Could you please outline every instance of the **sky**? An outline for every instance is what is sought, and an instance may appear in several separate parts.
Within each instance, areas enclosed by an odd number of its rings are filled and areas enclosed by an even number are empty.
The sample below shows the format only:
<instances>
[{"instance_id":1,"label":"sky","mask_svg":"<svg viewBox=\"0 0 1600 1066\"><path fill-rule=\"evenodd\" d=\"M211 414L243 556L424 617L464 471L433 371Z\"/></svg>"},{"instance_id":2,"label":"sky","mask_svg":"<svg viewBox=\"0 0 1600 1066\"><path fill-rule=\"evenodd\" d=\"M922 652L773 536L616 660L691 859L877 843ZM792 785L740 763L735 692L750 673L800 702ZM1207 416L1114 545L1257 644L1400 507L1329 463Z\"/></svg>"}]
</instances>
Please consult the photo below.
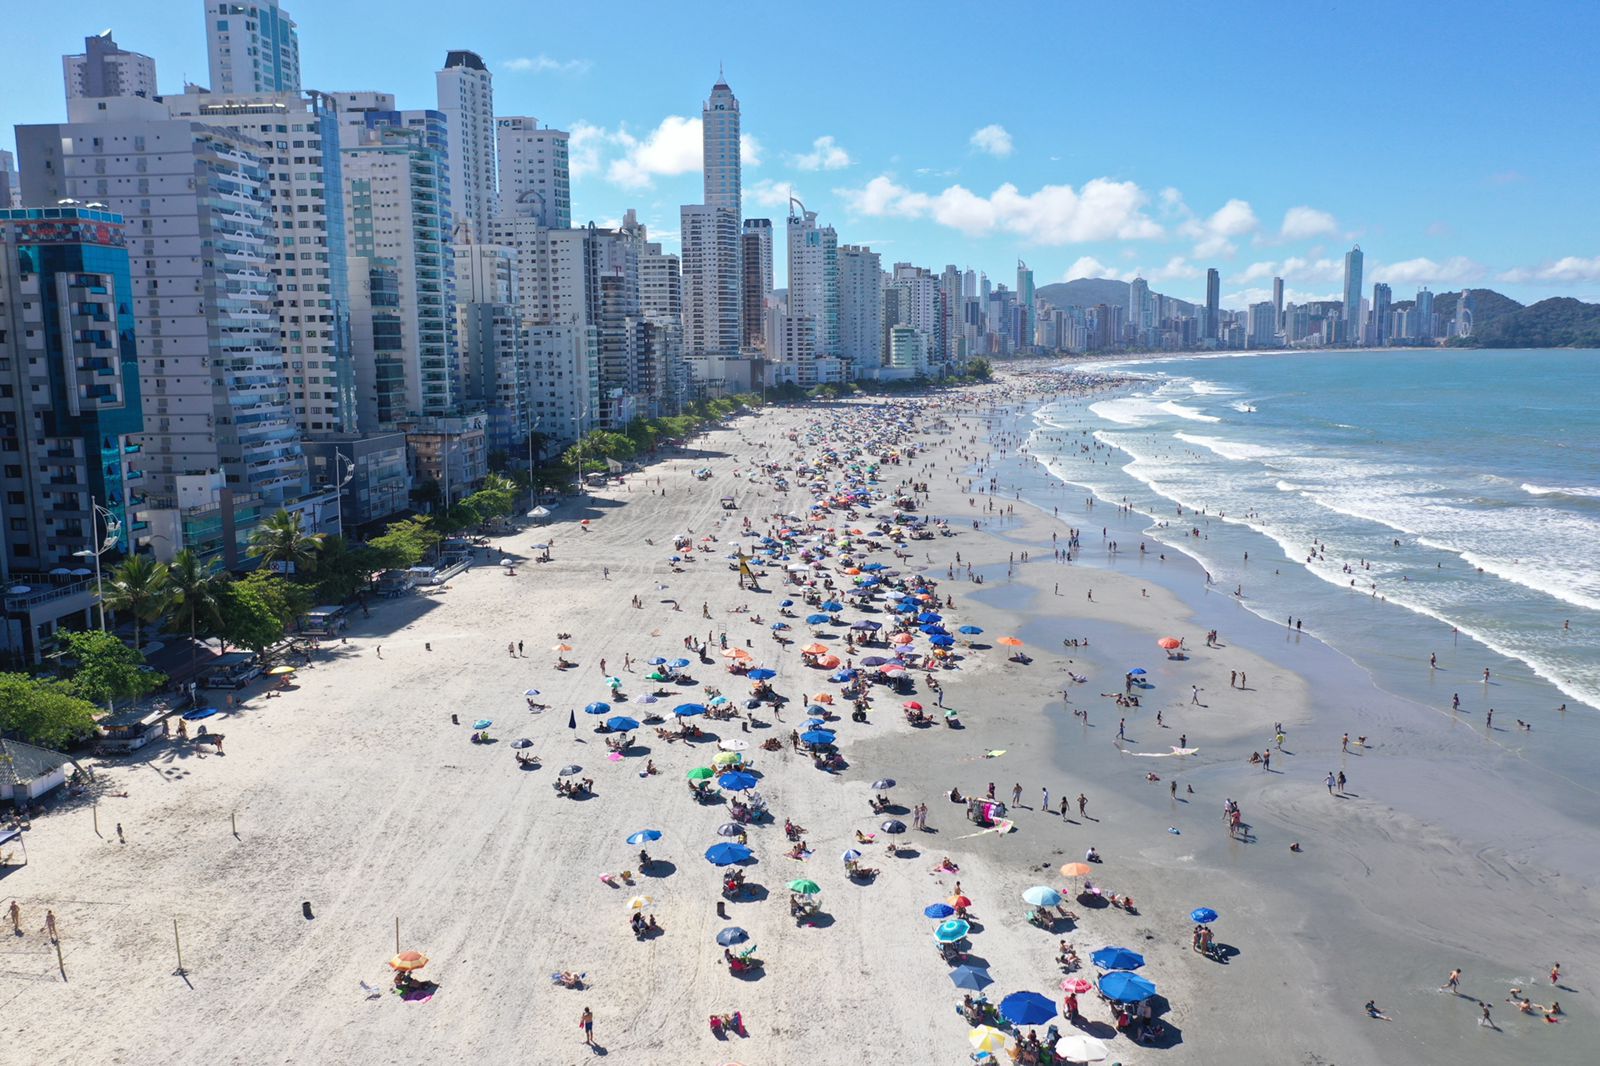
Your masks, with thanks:
<instances>
[{"instance_id":1,"label":"sky","mask_svg":"<svg viewBox=\"0 0 1600 1066\"><path fill-rule=\"evenodd\" d=\"M402 108L435 106L434 74L450 47L477 50L494 72L497 113L528 115L573 134L573 222L615 223L629 206L669 248L677 243L678 205L700 201L699 112L720 67L741 103L746 146L744 215L783 220L791 192L838 230L840 243L870 244L885 261L978 269L1011 286L1020 257L1042 285L1075 277L1147 277L1158 292L1198 301L1208 266L1219 268L1226 307L1266 298L1275 273L1285 277L1289 300L1339 296L1344 251L1357 242L1366 254L1365 292L1387 280L1401 300L1426 283L1437 291L1489 286L1526 302L1558 294L1600 302L1600 216L1593 199L1600 154L1592 45L1600 36L1600 4L1461 0L1445 5L1374 3L1091 3L1069 0L1024 5L864 3L552 3L299 0L284 5L298 23L306 88L394 91ZM8 19L0 50L0 147L10 148L12 125L63 120L60 56L109 26L121 47L155 56L162 93L208 80L201 0L78 0Z\"/></svg>"}]
</instances>

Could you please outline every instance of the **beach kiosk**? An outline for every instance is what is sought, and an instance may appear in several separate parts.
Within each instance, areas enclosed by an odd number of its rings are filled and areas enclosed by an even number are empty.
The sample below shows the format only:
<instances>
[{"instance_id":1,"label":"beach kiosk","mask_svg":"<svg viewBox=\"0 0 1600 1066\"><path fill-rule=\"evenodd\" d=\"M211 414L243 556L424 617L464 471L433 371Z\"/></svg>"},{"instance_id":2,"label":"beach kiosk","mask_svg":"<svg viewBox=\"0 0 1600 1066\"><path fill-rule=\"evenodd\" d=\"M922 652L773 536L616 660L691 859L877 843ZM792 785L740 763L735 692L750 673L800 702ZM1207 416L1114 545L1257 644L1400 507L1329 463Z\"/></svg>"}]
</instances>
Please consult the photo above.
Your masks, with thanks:
<instances>
[{"instance_id":1,"label":"beach kiosk","mask_svg":"<svg viewBox=\"0 0 1600 1066\"><path fill-rule=\"evenodd\" d=\"M162 722L173 711L170 706L139 703L120 709L101 719L98 724L103 734L100 746L103 751L114 753L125 753L137 750L163 734Z\"/></svg>"},{"instance_id":2,"label":"beach kiosk","mask_svg":"<svg viewBox=\"0 0 1600 1066\"><path fill-rule=\"evenodd\" d=\"M201 687L234 689L241 688L260 675L261 669L254 654L249 652L234 652L218 656L207 664L199 679Z\"/></svg>"}]
</instances>

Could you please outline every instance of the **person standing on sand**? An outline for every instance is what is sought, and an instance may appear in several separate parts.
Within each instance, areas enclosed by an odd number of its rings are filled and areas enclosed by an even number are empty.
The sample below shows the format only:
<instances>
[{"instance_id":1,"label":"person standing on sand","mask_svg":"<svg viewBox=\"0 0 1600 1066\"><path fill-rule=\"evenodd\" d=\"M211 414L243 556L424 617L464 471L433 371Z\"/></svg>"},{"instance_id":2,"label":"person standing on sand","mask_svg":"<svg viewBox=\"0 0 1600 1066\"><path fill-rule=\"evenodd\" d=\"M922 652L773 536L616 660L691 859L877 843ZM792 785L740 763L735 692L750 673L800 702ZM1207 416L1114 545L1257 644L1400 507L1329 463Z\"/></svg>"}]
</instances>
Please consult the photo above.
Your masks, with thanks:
<instances>
[{"instance_id":1,"label":"person standing on sand","mask_svg":"<svg viewBox=\"0 0 1600 1066\"><path fill-rule=\"evenodd\" d=\"M1020 806L1020 802L1022 794L1022 786L1018 783L1014 783L1012 790L1012 807Z\"/></svg>"},{"instance_id":2,"label":"person standing on sand","mask_svg":"<svg viewBox=\"0 0 1600 1066\"><path fill-rule=\"evenodd\" d=\"M1336 783L1337 785L1337 792L1341 794L1345 793L1346 777L1342 769L1338 774Z\"/></svg>"},{"instance_id":3,"label":"person standing on sand","mask_svg":"<svg viewBox=\"0 0 1600 1066\"><path fill-rule=\"evenodd\" d=\"M1550 974L1550 983L1553 985L1558 985L1561 974L1561 967L1559 962L1553 965Z\"/></svg>"},{"instance_id":4,"label":"person standing on sand","mask_svg":"<svg viewBox=\"0 0 1600 1066\"><path fill-rule=\"evenodd\" d=\"M1086 794L1080 793L1077 798L1077 805L1080 818L1085 817L1087 802Z\"/></svg>"},{"instance_id":5,"label":"person standing on sand","mask_svg":"<svg viewBox=\"0 0 1600 1066\"><path fill-rule=\"evenodd\" d=\"M1119 721L1119 727L1117 737L1118 741L1125 739L1125 718L1121 718Z\"/></svg>"},{"instance_id":6,"label":"person standing on sand","mask_svg":"<svg viewBox=\"0 0 1600 1066\"><path fill-rule=\"evenodd\" d=\"M8 912L13 925L13 932L15 936L20 936L24 935L21 926L21 910L17 901L13 899L9 906Z\"/></svg>"},{"instance_id":7,"label":"person standing on sand","mask_svg":"<svg viewBox=\"0 0 1600 1066\"><path fill-rule=\"evenodd\" d=\"M1348 733L1344 733L1342 739L1342 751L1348 754L1349 748L1349 737Z\"/></svg>"},{"instance_id":8,"label":"person standing on sand","mask_svg":"<svg viewBox=\"0 0 1600 1066\"><path fill-rule=\"evenodd\" d=\"M586 1045L593 1046L593 1016L591 1010L585 1005L580 1018L580 1027L584 1030L585 1041Z\"/></svg>"},{"instance_id":9,"label":"person standing on sand","mask_svg":"<svg viewBox=\"0 0 1600 1066\"><path fill-rule=\"evenodd\" d=\"M1448 991L1459 995L1459 983L1462 973L1461 969L1455 968L1450 973L1445 986L1441 987L1440 991Z\"/></svg>"},{"instance_id":10,"label":"person standing on sand","mask_svg":"<svg viewBox=\"0 0 1600 1066\"><path fill-rule=\"evenodd\" d=\"M1334 773L1330 770L1326 776L1325 783L1329 794L1333 796L1336 783L1336 778Z\"/></svg>"},{"instance_id":11,"label":"person standing on sand","mask_svg":"<svg viewBox=\"0 0 1600 1066\"><path fill-rule=\"evenodd\" d=\"M59 941L56 916L54 915L53 910L47 909L45 924L45 931L53 944Z\"/></svg>"},{"instance_id":12,"label":"person standing on sand","mask_svg":"<svg viewBox=\"0 0 1600 1066\"><path fill-rule=\"evenodd\" d=\"M1244 671L1241 671L1239 677L1239 688L1244 690L1247 686L1246 675Z\"/></svg>"},{"instance_id":13,"label":"person standing on sand","mask_svg":"<svg viewBox=\"0 0 1600 1066\"><path fill-rule=\"evenodd\" d=\"M1047 787L1042 787L1041 811L1048 814L1050 810L1049 791Z\"/></svg>"},{"instance_id":14,"label":"person standing on sand","mask_svg":"<svg viewBox=\"0 0 1600 1066\"><path fill-rule=\"evenodd\" d=\"M1064 794L1060 799L1059 810L1059 815L1064 820L1068 818L1069 810L1069 801Z\"/></svg>"},{"instance_id":15,"label":"person standing on sand","mask_svg":"<svg viewBox=\"0 0 1600 1066\"><path fill-rule=\"evenodd\" d=\"M1237 688L1237 669L1230 672L1230 688Z\"/></svg>"}]
</instances>

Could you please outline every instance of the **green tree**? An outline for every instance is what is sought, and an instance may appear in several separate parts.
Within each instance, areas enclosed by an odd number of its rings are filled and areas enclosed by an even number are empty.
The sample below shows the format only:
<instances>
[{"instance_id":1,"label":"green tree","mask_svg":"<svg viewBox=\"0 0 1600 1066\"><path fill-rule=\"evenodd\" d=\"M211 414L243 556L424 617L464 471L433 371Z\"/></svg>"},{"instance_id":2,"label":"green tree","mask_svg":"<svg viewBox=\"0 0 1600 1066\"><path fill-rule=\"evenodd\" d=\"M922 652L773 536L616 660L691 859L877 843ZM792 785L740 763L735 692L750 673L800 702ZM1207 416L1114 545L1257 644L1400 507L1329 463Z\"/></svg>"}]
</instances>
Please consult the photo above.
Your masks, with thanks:
<instances>
[{"instance_id":1,"label":"green tree","mask_svg":"<svg viewBox=\"0 0 1600 1066\"><path fill-rule=\"evenodd\" d=\"M224 584L218 595L219 623L217 627L217 635L224 653L229 644L247 648L259 654L283 638L284 627L265 596L255 587L241 581Z\"/></svg>"},{"instance_id":2,"label":"green tree","mask_svg":"<svg viewBox=\"0 0 1600 1066\"><path fill-rule=\"evenodd\" d=\"M389 565L384 568L408 568L419 563L439 545L441 538L429 517L423 516L400 520L387 526L384 533L368 541L368 547L383 553Z\"/></svg>"},{"instance_id":3,"label":"green tree","mask_svg":"<svg viewBox=\"0 0 1600 1066\"><path fill-rule=\"evenodd\" d=\"M251 556L260 558L265 566L275 569L282 568L296 574L308 574L315 569L318 549L323 539L322 534L306 533L299 516L285 509L281 509L263 520L251 534L249 552Z\"/></svg>"},{"instance_id":4,"label":"green tree","mask_svg":"<svg viewBox=\"0 0 1600 1066\"><path fill-rule=\"evenodd\" d=\"M36 678L21 673L0 673L0 733L18 737L26 742L57 749L94 733L96 708L93 703L75 694L66 681Z\"/></svg>"},{"instance_id":5,"label":"green tree","mask_svg":"<svg viewBox=\"0 0 1600 1066\"><path fill-rule=\"evenodd\" d=\"M62 635L69 655L77 664L69 681L70 690L74 695L97 704L143 696L161 684L166 679L162 674L143 669L144 659L141 653L129 647L113 634L98 630L81 632L67 632Z\"/></svg>"},{"instance_id":6,"label":"green tree","mask_svg":"<svg viewBox=\"0 0 1600 1066\"><path fill-rule=\"evenodd\" d=\"M319 603L341 603L358 593L368 585L373 574L386 567L387 554L365 545L352 547L343 537L333 536L325 540L317 563L315 597Z\"/></svg>"},{"instance_id":7,"label":"green tree","mask_svg":"<svg viewBox=\"0 0 1600 1066\"><path fill-rule=\"evenodd\" d=\"M173 596L167 565L156 561L147 555L135 555L121 563L112 573L105 585L104 606L116 613L126 613L132 616L134 623L133 647L140 648L140 623L154 622L161 618L171 604Z\"/></svg>"},{"instance_id":8,"label":"green tree","mask_svg":"<svg viewBox=\"0 0 1600 1066\"><path fill-rule=\"evenodd\" d=\"M315 605L313 601L312 587L263 570L256 570L235 581L234 586L251 589L265 602L283 629L287 630L308 610ZM324 570L320 559L316 570L320 576ZM329 542L324 543L325 552Z\"/></svg>"},{"instance_id":9,"label":"green tree","mask_svg":"<svg viewBox=\"0 0 1600 1066\"><path fill-rule=\"evenodd\" d=\"M172 608L168 621L168 627L187 632L192 645L198 636L211 630L219 622L218 595L224 580L213 563L205 562L190 550L186 549L177 553L169 567L169 579L173 595ZM193 648L191 660L191 669L199 649Z\"/></svg>"}]
</instances>

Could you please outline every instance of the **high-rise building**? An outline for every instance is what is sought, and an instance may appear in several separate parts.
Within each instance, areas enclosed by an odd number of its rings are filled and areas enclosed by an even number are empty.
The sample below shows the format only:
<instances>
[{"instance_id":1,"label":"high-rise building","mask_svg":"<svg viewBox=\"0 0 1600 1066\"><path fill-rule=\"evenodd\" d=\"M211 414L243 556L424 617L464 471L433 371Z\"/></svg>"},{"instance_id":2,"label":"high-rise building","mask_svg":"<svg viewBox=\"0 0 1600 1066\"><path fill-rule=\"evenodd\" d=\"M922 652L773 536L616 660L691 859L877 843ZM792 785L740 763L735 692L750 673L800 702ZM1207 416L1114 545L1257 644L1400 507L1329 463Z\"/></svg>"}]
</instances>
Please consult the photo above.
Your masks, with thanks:
<instances>
[{"instance_id":1,"label":"high-rise building","mask_svg":"<svg viewBox=\"0 0 1600 1066\"><path fill-rule=\"evenodd\" d=\"M1127 322L1141 332L1153 326L1149 283L1140 276L1136 276L1129 284L1129 298L1127 310Z\"/></svg>"},{"instance_id":2,"label":"high-rise building","mask_svg":"<svg viewBox=\"0 0 1600 1066\"><path fill-rule=\"evenodd\" d=\"M1267 300L1249 305L1247 323L1247 345L1251 348L1271 348L1276 346L1277 322L1277 312L1274 304Z\"/></svg>"},{"instance_id":3,"label":"high-rise building","mask_svg":"<svg viewBox=\"0 0 1600 1066\"><path fill-rule=\"evenodd\" d=\"M1203 339L1209 341L1217 341L1219 334L1220 274L1216 268L1207 268L1205 311L1203 333Z\"/></svg>"},{"instance_id":4,"label":"high-rise building","mask_svg":"<svg viewBox=\"0 0 1600 1066\"><path fill-rule=\"evenodd\" d=\"M690 357L709 354L735 355L740 349L743 339L741 324L742 279L738 251L741 238L738 215L728 208L708 205L685 205L680 208L685 348Z\"/></svg>"},{"instance_id":5,"label":"high-rise building","mask_svg":"<svg viewBox=\"0 0 1600 1066\"><path fill-rule=\"evenodd\" d=\"M0 150L0 209L21 206L21 200L19 178L16 169L14 156L10 151Z\"/></svg>"},{"instance_id":6,"label":"high-rise building","mask_svg":"<svg viewBox=\"0 0 1600 1066\"><path fill-rule=\"evenodd\" d=\"M522 449L531 427L527 402L530 390L528 355L520 308L515 299L515 260L513 250L500 245L458 242L452 247L456 292L455 314L462 372L461 403L464 409L485 412L488 449L510 453Z\"/></svg>"},{"instance_id":7,"label":"high-rise building","mask_svg":"<svg viewBox=\"0 0 1600 1066\"><path fill-rule=\"evenodd\" d=\"M1344 325L1342 338L1346 344L1360 345L1361 302L1363 255L1358 245L1347 252L1344 258L1344 277L1342 321Z\"/></svg>"},{"instance_id":8,"label":"high-rise building","mask_svg":"<svg viewBox=\"0 0 1600 1066\"><path fill-rule=\"evenodd\" d=\"M326 97L321 93L213 94L189 85L185 93L160 98L174 117L189 118L242 132L262 143L259 153L266 170L275 235L266 254L276 288L274 304L278 314L279 346L285 357L294 413L304 435L351 434L357 431L357 406L349 320L349 272L346 260L344 201L337 115Z\"/></svg>"},{"instance_id":9,"label":"high-rise building","mask_svg":"<svg viewBox=\"0 0 1600 1066\"><path fill-rule=\"evenodd\" d=\"M1275 310L1277 325L1277 331L1282 332L1284 328L1284 281L1282 277L1273 277L1272 302Z\"/></svg>"},{"instance_id":10,"label":"high-rise building","mask_svg":"<svg viewBox=\"0 0 1600 1066\"><path fill-rule=\"evenodd\" d=\"M852 366L854 377L865 369L876 369L882 365L884 354L884 325L883 275L879 254L864 246L846 245L838 250L839 307L838 354Z\"/></svg>"},{"instance_id":11,"label":"high-rise building","mask_svg":"<svg viewBox=\"0 0 1600 1066\"><path fill-rule=\"evenodd\" d=\"M1413 323L1410 335L1415 339L1430 340L1436 336L1434 308L1434 294L1425 286L1416 293L1413 311Z\"/></svg>"},{"instance_id":12,"label":"high-rise building","mask_svg":"<svg viewBox=\"0 0 1600 1066\"><path fill-rule=\"evenodd\" d=\"M664 253L659 243L646 242L640 262L641 312L648 319L678 321L681 326L682 312L682 286L679 255Z\"/></svg>"},{"instance_id":13,"label":"high-rise building","mask_svg":"<svg viewBox=\"0 0 1600 1066\"><path fill-rule=\"evenodd\" d=\"M942 310L939 292L939 279L928 270L908 263L895 263L890 285L898 293L895 302L896 318L892 321L886 320L885 325L890 331L891 356L895 341L892 327L898 325L910 326L924 337L921 348L921 370L928 371L943 363L942 330Z\"/></svg>"},{"instance_id":14,"label":"high-rise building","mask_svg":"<svg viewBox=\"0 0 1600 1066\"><path fill-rule=\"evenodd\" d=\"M69 103L69 123L17 127L25 200L49 205L66 198L103 203L126 218L144 419L132 472L142 478L141 532L164 558L185 547L239 566L251 531L263 515L283 506L315 511L291 400L274 301L277 293L269 255L276 241L266 144L236 130L171 115L161 103L135 98L87 98Z\"/></svg>"},{"instance_id":15,"label":"high-rise building","mask_svg":"<svg viewBox=\"0 0 1600 1066\"><path fill-rule=\"evenodd\" d=\"M751 218L743 220L741 257L742 261L742 314L745 348L763 348L765 343L764 321L767 302L773 291L773 230L770 218Z\"/></svg>"},{"instance_id":16,"label":"high-rise building","mask_svg":"<svg viewBox=\"0 0 1600 1066\"><path fill-rule=\"evenodd\" d=\"M791 197L787 226L787 296L790 314L797 317L811 317L815 323L813 333L815 354L820 357L838 355L839 313L839 290L837 234L832 226L818 226L816 212L807 210L803 203Z\"/></svg>"},{"instance_id":17,"label":"high-rise building","mask_svg":"<svg viewBox=\"0 0 1600 1066\"><path fill-rule=\"evenodd\" d=\"M1016 341L1018 347L1028 347L1034 345L1036 320L1034 274L1027 264L1019 259L1017 263L1017 300L1022 312L1021 335Z\"/></svg>"},{"instance_id":18,"label":"high-rise building","mask_svg":"<svg viewBox=\"0 0 1600 1066\"><path fill-rule=\"evenodd\" d=\"M393 428L402 420L457 414L460 397L460 375L450 234L445 118L439 111L365 112L354 144L347 135L341 158L344 187L347 249L350 256L387 261L385 269L393 269L400 334L397 361L385 355L384 374L376 375L377 351L354 350L358 380L373 380L375 389L358 388L359 424L364 432Z\"/></svg>"},{"instance_id":19,"label":"high-rise building","mask_svg":"<svg viewBox=\"0 0 1600 1066\"><path fill-rule=\"evenodd\" d=\"M530 116L508 116L495 119L498 163L498 214L535 219L544 228L560 229L571 227L571 188L569 154L570 137L568 132L539 126L538 120Z\"/></svg>"},{"instance_id":20,"label":"high-rise building","mask_svg":"<svg viewBox=\"0 0 1600 1066\"><path fill-rule=\"evenodd\" d=\"M1391 338L1390 327L1390 319L1392 299L1392 290L1388 284L1380 282L1374 284L1372 302L1373 343L1378 346L1385 346Z\"/></svg>"},{"instance_id":21,"label":"high-rise building","mask_svg":"<svg viewBox=\"0 0 1600 1066\"><path fill-rule=\"evenodd\" d=\"M447 163L450 175L452 235L458 222L467 222L473 240L485 241L491 219L496 212L496 149L497 129L493 103L492 75L476 52L451 49L436 76L438 111L445 115L447 136Z\"/></svg>"},{"instance_id":22,"label":"high-rise building","mask_svg":"<svg viewBox=\"0 0 1600 1066\"><path fill-rule=\"evenodd\" d=\"M703 202L706 206L726 208L742 218L741 150L741 120L739 103L719 71L719 77L703 107L702 116L703 150Z\"/></svg>"},{"instance_id":23,"label":"high-rise building","mask_svg":"<svg viewBox=\"0 0 1600 1066\"><path fill-rule=\"evenodd\" d=\"M154 97L157 93L155 64L152 57L118 48L109 29L97 35L85 38L85 51L80 54L62 56L65 93L67 100L90 97L129 96Z\"/></svg>"},{"instance_id":24,"label":"high-rise building","mask_svg":"<svg viewBox=\"0 0 1600 1066\"><path fill-rule=\"evenodd\" d=\"M298 92L301 88L300 64L296 23L276 0L254 0L245 4L228 0L205 0L205 11L211 90L218 94Z\"/></svg>"}]
</instances>

